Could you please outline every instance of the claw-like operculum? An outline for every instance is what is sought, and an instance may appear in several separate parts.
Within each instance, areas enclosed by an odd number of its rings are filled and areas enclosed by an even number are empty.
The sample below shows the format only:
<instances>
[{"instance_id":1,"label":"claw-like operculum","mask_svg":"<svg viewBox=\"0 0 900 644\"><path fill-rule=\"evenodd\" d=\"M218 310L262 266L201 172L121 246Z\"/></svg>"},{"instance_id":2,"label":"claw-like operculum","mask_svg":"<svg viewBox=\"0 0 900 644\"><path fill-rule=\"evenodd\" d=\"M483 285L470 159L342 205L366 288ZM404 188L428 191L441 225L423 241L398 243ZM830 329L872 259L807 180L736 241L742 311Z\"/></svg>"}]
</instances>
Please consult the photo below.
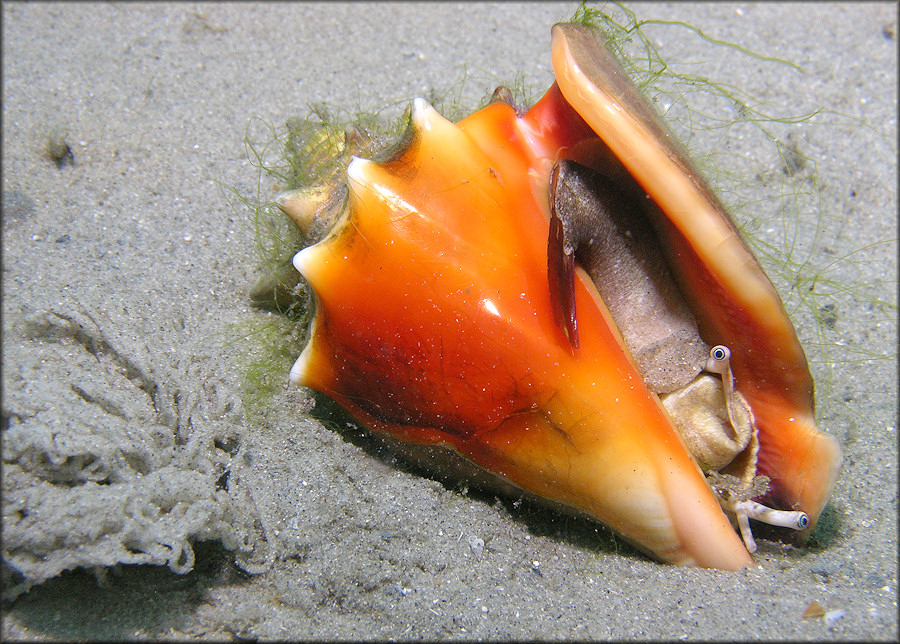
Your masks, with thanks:
<instances>
[{"instance_id":1,"label":"claw-like operculum","mask_svg":"<svg viewBox=\"0 0 900 644\"><path fill-rule=\"evenodd\" d=\"M700 337L695 320L671 276L655 232L642 210L646 195L636 186L564 158L553 166L549 184L551 217L548 244L548 278L551 301L557 323L577 350L579 343L574 295L575 261L587 272L609 310L650 391L662 394L678 390L698 374L708 346Z\"/></svg>"},{"instance_id":2,"label":"claw-like operculum","mask_svg":"<svg viewBox=\"0 0 900 644\"><path fill-rule=\"evenodd\" d=\"M558 163L553 166L550 177L550 207L551 215L548 242L548 280L555 321L558 327L562 329L572 347L578 349L580 345L577 322L574 293L575 279L575 249L572 230L567 231L566 221L571 222L575 217L566 217L565 222L561 215L567 211L560 206L560 198L563 193L559 185L559 177L562 165Z\"/></svg>"}]
</instances>

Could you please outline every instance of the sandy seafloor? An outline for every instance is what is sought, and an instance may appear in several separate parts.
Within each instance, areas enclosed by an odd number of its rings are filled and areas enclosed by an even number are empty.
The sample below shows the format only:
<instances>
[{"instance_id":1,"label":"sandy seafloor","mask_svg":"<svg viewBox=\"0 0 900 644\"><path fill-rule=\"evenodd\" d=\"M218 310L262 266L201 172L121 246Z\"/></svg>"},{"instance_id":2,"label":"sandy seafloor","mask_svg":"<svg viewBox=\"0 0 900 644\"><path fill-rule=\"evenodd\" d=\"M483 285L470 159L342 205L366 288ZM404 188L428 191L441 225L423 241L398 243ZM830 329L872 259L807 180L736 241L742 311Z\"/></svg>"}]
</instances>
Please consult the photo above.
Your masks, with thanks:
<instances>
[{"instance_id":1,"label":"sandy seafloor","mask_svg":"<svg viewBox=\"0 0 900 644\"><path fill-rule=\"evenodd\" d=\"M4 513L4 557L31 557L33 575L55 560L89 566L45 580L3 607L3 639L206 638L519 638L772 638L897 639L897 392L895 311L872 301L896 302L897 9L895 3L637 5L638 16L689 21L708 34L803 66L804 74L726 49L702 49L687 32L665 32L665 50L703 63L697 71L744 87L775 111L827 110L811 127L791 129L792 145L816 163L824 218L811 261L818 267L862 249L826 277L863 288L864 295L838 295L836 327L826 341L867 347L879 360L834 348L832 361L812 360L819 387L819 424L840 440L845 463L818 534L806 549L761 538L756 567L736 573L680 568L655 563L588 522L566 519L533 506L444 485L403 466L355 431L342 433L309 418L309 394L288 389L286 373L272 373L278 384L266 412L250 418L241 404L242 358L253 347L234 330L264 323L268 314L250 308L246 291L258 274L248 212L230 208L220 184L252 195L258 178L245 153L244 132L253 117L278 124L317 100L334 106L379 106L449 87L466 66L479 91L522 70L535 85L550 86L549 26L572 14L575 4L223 4L5 3L3 7L3 431L17 430L17 445L49 430L49 454L89 454L109 473L103 484L51 484L56 461L29 460L4 440L4 505L20 507L15 530ZM195 571L180 576L163 566L114 566L136 552L117 543L117 494L141 495L159 511L144 528L188 535L195 544ZM180 506L153 500L170 483L177 501L197 491L197 514L167 522ZM240 561L261 573L244 574L222 544L229 529L250 531ZM57 168L44 153L51 132L63 132L75 159ZM198 501L215 467L231 468L232 477ZM716 133L725 149L753 156L726 130ZM818 338L807 317L797 316L798 333L805 342ZM800 617L813 600L825 607L825 618ZM773 177L781 176L777 158L759 153ZM130 475L128 454L139 453L142 465ZM68 431L87 443L62 448ZM811 238L792 241L800 258ZM99 516L97 491L110 494Z\"/></svg>"}]
</instances>

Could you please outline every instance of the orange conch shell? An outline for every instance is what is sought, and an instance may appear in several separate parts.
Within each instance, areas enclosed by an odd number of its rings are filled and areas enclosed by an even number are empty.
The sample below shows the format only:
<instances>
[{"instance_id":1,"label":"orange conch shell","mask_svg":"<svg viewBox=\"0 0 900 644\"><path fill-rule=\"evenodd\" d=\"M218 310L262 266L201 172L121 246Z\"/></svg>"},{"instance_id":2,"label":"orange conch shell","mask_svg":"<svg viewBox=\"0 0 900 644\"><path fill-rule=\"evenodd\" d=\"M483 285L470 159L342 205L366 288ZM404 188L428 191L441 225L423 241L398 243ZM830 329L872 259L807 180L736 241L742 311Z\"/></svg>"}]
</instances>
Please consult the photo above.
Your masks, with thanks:
<instances>
[{"instance_id":1,"label":"orange conch shell","mask_svg":"<svg viewBox=\"0 0 900 644\"><path fill-rule=\"evenodd\" d=\"M675 563L737 570L752 560L657 396L648 389L608 309L588 275L578 268L574 294L580 342L575 350L555 320L547 276L549 217L548 185L553 164L564 157L594 167L604 163L607 146L656 203L655 220L672 272L696 315L704 341L732 348L735 387L747 401L759 428L758 472L772 479L767 500L781 508L806 511L814 523L830 493L841 459L835 440L817 431L813 422L812 385L805 358L776 293L720 207L678 151L668 143L655 118L587 28L558 24L553 31L553 63L557 81L539 103L520 118L511 106L498 101L453 125L420 99L414 102L409 130L399 152L380 163L353 157L347 170L348 202L326 239L298 253L293 262L316 293L317 305L310 341L290 373L293 381L331 396L368 427L412 443L447 445L487 470L531 492L574 507L602 521L656 557Z\"/></svg>"}]
</instances>

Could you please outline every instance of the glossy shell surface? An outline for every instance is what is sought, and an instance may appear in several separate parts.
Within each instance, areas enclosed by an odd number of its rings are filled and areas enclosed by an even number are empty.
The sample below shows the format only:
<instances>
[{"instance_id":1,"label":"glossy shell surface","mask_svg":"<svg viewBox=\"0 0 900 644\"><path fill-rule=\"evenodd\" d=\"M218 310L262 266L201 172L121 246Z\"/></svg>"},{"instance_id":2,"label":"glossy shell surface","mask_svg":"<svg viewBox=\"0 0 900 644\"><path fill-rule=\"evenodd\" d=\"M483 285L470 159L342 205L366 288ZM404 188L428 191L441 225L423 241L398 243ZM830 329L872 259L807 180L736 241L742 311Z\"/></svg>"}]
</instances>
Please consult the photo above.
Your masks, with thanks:
<instances>
[{"instance_id":1,"label":"glossy shell surface","mask_svg":"<svg viewBox=\"0 0 900 644\"><path fill-rule=\"evenodd\" d=\"M554 164L564 158L611 175L628 175L650 198L647 211L672 275L694 315L704 342L730 347L735 389L746 400L759 431L756 473L771 480L763 500L778 508L807 512L812 527L828 498L841 461L836 441L815 428L812 382L802 350L775 291L714 196L589 28L566 24L553 27L552 60L557 81L535 106L521 116L508 104L497 101L454 125L417 98L405 140L389 158L376 162L354 157L347 170L348 197L329 236L295 256L294 264L315 291L317 306L309 343L291 371L292 381L328 394L368 427L411 443L447 445L476 464L530 492L572 506L605 523L654 556L672 563L737 570L752 560L656 392L649 390L608 308L587 273L577 268L574 293L579 339L575 348L554 317L553 295L548 287L549 182Z\"/></svg>"}]
</instances>

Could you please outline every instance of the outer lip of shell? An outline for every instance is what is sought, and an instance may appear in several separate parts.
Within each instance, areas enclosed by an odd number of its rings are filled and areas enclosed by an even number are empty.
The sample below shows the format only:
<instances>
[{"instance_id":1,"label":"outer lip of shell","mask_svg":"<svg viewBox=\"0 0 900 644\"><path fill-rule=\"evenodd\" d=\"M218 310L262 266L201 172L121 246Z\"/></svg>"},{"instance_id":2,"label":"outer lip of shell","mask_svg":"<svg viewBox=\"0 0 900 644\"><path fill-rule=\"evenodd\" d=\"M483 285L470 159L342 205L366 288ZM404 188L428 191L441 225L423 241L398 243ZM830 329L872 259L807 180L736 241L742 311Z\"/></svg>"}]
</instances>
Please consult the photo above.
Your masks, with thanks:
<instances>
[{"instance_id":1,"label":"outer lip of shell","mask_svg":"<svg viewBox=\"0 0 900 644\"><path fill-rule=\"evenodd\" d=\"M653 213L672 271L696 315L706 342L730 346L737 387L752 407L760 433L759 473L772 479L768 499L777 506L805 511L811 517L811 531L835 484L843 456L836 440L815 428L813 404L813 385L806 358L774 287L754 259L719 202L657 118L588 28L563 22L552 27L552 65L563 96L607 145L659 206Z\"/></svg>"}]
</instances>

